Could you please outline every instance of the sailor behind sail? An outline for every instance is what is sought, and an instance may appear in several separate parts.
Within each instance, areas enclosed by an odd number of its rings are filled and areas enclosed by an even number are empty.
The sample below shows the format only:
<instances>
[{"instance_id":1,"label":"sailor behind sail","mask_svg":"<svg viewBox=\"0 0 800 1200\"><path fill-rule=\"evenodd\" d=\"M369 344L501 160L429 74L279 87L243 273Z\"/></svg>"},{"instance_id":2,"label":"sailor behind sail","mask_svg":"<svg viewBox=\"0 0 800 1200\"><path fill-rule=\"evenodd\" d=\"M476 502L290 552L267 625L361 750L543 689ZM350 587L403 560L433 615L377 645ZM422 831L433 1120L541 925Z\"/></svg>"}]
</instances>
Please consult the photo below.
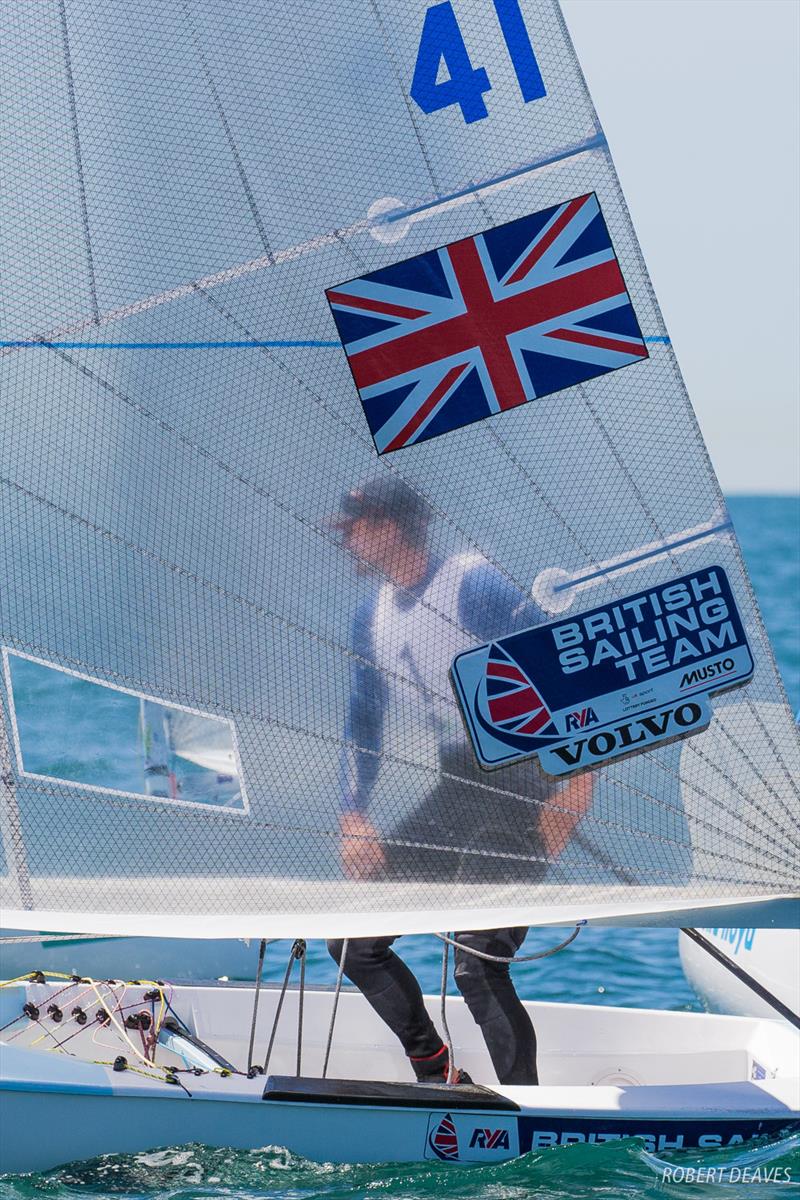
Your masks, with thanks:
<instances>
[{"instance_id":1,"label":"sailor behind sail","mask_svg":"<svg viewBox=\"0 0 800 1200\"><path fill-rule=\"evenodd\" d=\"M562 849L590 800L591 784L584 779L560 788L533 763L520 764L487 774L480 769L468 745L449 686L448 671L454 655L468 644L532 625L544 619L540 610L479 553L457 554L443 561L427 549L431 509L417 493L395 477L378 477L346 494L336 523L361 572L376 571L383 581L355 613L352 630L354 662L341 768L343 855L345 869L357 878L383 874L402 879L538 882ZM407 746L435 748L440 771L436 784L383 843L367 816L388 741L399 724ZM547 800L558 793L558 811L546 807ZM575 808L575 820L562 810Z\"/></svg>"},{"instance_id":2,"label":"sailor behind sail","mask_svg":"<svg viewBox=\"0 0 800 1200\"><path fill-rule=\"evenodd\" d=\"M342 861L346 873L356 879L379 877L410 881L537 882L560 852L591 799L591 783L583 776L559 787L532 764L519 764L485 776L468 747L448 690L447 675L452 656L471 639L482 640L541 620L541 615L482 555L470 553L437 560L427 546L431 510L418 494L394 477L379 477L346 494L336 523L361 572L376 571L384 581L355 615L353 629L355 661L345 739L348 746L342 765ZM418 1079L448 1078L447 1050L425 1010L417 980L391 949L394 937L350 940L344 970L400 1039ZM455 980L482 1032L500 1082L526 1084L537 1082L535 1034L511 981L507 964L488 961L457 949ZM436 742L440 772L436 782L409 816L382 841L367 813L379 772L388 713L394 707L406 719L413 713ZM526 928L460 933L462 945L502 958L512 958L525 938ZM343 942L330 942L331 955L341 962ZM547 808L544 802L558 792L558 811Z\"/></svg>"}]
</instances>

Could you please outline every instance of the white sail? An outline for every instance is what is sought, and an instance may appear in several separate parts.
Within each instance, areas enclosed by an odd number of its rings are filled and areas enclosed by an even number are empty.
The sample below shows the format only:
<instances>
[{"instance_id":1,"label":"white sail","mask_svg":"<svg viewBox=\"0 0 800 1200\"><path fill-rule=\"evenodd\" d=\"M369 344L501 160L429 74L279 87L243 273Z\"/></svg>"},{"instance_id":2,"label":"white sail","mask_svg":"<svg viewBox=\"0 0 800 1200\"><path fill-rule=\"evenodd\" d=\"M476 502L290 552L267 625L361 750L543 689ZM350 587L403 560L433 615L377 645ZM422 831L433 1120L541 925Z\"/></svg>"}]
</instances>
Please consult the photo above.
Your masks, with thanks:
<instances>
[{"instance_id":1,"label":"white sail","mask_svg":"<svg viewBox=\"0 0 800 1200\"><path fill-rule=\"evenodd\" d=\"M125 6L61 0L9 11L0 52L7 148L4 155L0 466L4 537L0 635L6 663L4 711L13 752L6 783L0 902L7 927L170 936L342 935L641 914L650 921L712 905L788 905L798 881L798 746L774 660L625 207L615 170L554 0L343 0L339 5L133 1ZM451 662L521 631L630 609L680 579L724 587L737 616L737 663L681 687L704 698L672 726L639 678L621 718L561 746L581 774L562 777L556 757L484 771L449 674ZM182 760L216 772L221 762L195 736L213 725L236 764L235 800L145 788L137 743L113 723L142 703L190 713ZM400 487L426 536L414 571L396 569L386 547L359 552L340 522ZM549 584L573 582L571 605L551 608L535 582L549 570ZM604 722L602 705L588 696L552 721ZM727 659L726 635L717 623L718 655L704 648L696 671ZM638 750L640 716L665 727L649 747ZM466 291L479 262L483 291ZM389 504L385 538L398 535Z\"/></svg>"}]
</instances>

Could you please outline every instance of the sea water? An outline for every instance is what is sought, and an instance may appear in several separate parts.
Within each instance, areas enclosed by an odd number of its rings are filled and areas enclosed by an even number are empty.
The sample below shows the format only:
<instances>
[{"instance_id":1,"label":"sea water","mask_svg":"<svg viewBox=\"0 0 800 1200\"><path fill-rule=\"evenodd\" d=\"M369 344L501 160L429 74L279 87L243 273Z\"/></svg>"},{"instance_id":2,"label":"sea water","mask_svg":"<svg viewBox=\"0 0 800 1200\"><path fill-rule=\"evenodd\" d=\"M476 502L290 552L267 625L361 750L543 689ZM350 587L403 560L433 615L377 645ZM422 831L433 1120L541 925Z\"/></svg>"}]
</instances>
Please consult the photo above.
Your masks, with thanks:
<instances>
[{"instance_id":1,"label":"sea water","mask_svg":"<svg viewBox=\"0 0 800 1200\"><path fill-rule=\"evenodd\" d=\"M44 1174L0 1178L0 1199L45 1196L57 1200L86 1196L118 1197L122 1200L198 1200L211 1197L244 1200L359 1200L382 1196L396 1200L461 1200L575 1200L621 1200L628 1197L681 1200L719 1194L734 1200L772 1200L800 1192L800 1136L721 1151L671 1151L655 1157L636 1138L600 1146L575 1145L534 1153L502 1165L461 1168L442 1163L368 1166L336 1166L306 1162L278 1147L251 1152L178 1147L147 1154L114 1156ZM585 929L566 951L514 969L518 988L524 998L699 1011L702 1006L681 973L675 930ZM800 708L800 502L793 497L730 497L729 505L793 710ZM432 938L408 937L397 945L427 992L439 991L442 946ZM321 944L309 944L308 972L310 982L333 982L334 968ZM267 978L278 980L284 973L288 944L270 945ZM530 933L522 954L544 949L558 941L560 930Z\"/></svg>"}]
</instances>

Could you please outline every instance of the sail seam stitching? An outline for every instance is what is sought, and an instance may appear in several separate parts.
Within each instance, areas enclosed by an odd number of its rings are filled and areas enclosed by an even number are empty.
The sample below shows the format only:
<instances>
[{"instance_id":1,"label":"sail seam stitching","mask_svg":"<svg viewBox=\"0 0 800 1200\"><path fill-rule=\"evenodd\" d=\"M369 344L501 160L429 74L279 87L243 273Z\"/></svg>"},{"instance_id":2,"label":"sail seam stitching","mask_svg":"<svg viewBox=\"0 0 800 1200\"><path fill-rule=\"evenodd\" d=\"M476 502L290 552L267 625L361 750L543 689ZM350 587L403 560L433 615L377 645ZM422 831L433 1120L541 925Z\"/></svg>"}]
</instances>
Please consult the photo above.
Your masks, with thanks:
<instances>
[{"instance_id":1,"label":"sail seam stitching","mask_svg":"<svg viewBox=\"0 0 800 1200\"><path fill-rule=\"evenodd\" d=\"M199 38L189 5L188 0L183 0L182 6L200 64L229 147L252 217L257 229L269 266L275 266L275 257L256 202L254 193L247 174L226 113Z\"/></svg>"},{"instance_id":2,"label":"sail seam stitching","mask_svg":"<svg viewBox=\"0 0 800 1200\"><path fill-rule=\"evenodd\" d=\"M66 0L59 0L59 12L62 34L65 72L78 182L79 198L87 264L90 299L93 312L92 324L100 325L100 312L97 295L95 270L93 257L85 180L81 148L76 95L72 66L66 9Z\"/></svg>"}]
</instances>

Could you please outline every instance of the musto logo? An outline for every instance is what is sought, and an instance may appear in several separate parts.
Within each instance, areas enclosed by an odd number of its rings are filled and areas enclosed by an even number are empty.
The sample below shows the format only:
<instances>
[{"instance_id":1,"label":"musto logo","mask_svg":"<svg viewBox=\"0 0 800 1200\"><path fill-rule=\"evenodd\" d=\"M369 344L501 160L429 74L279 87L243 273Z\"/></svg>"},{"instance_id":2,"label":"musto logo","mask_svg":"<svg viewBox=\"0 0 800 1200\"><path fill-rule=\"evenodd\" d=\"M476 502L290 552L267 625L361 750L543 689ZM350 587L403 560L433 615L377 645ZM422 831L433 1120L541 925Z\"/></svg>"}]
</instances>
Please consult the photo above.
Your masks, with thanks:
<instances>
[{"instance_id":1,"label":"musto logo","mask_svg":"<svg viewBox=\"0 0 800 1200\"><path fill-rule=\"evenodd\" d=\"M497 1114L456 1113L447 1112L443 1117L438 1114L432 1114L429 1119L424 1157L446 1161L477 1162L503 1161L519 1154L519 1137L516 1117L507 1117Z\"/></svg>"},{"instance_id":2,"label":"musto logo","mask_svg":"<svg viewBox=\"0 0 800 1200\"><path fill-rule=\"evenodd\" d=\"M730 657L716 660L703 666L684 673L680 683L681 691L690 690L700 687L710 680L722 680L727 676L735 673L736 667L734 659Z\"/></svg>"},{"instance_id":3,"label":"musto logo","mask_svg":"<svg viewBox=\"0 0 800 1200\"><path fill-rule=\"evenodd\" d=\"M544 771L557 776L700 732L712 718L710 694L747 682L753 674L753 662L730 582L721 566L710 566L590 610L505 636L455 656L450 675L479 765L489 769L536 755Z\"/></svg>"}]
</instances>

